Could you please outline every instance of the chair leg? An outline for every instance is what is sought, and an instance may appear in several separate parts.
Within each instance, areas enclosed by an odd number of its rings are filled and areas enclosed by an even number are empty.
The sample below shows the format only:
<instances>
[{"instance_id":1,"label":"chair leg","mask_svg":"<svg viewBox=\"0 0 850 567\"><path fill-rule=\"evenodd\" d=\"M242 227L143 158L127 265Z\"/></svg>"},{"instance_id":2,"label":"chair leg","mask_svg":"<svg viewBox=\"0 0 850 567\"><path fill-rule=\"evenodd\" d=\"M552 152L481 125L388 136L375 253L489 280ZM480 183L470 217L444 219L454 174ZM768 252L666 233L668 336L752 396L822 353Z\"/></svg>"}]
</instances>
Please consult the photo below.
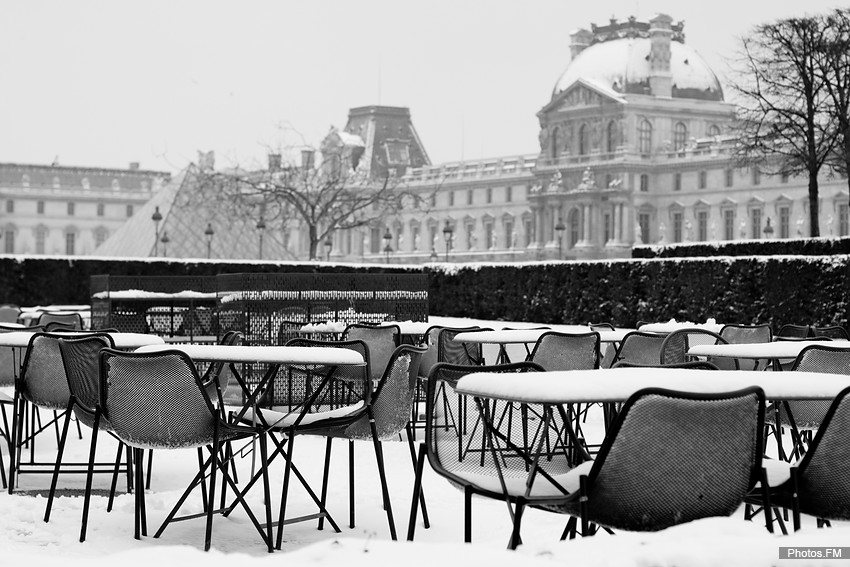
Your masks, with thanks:
<instances>
[{"instance_id":1,"label":"chair leg","mask_svg":"<svg viewBox=\"0 0 850 567\"><path fill-rule=\"evenodd\" d=\"M44 516L44 521L49 522L50 515L61 466L67 433L71 415L71 409L75 403L72 395L69 401L68 406L66 409L59 441L55 463Z\"/></svg>"},{"instance_id":2,"label":"chair leg","mask_svg":"<svg viewBox=\"0 0 850 567\"><path fill-rule=\"evenodd\" d=\"M289 452L286 459L280 507L277 536L275 545L275 549L281 550L282 545L283 532L285 521L285 517L288 493L294 448L294 435L290 434L289 439Z\"/></svg>"},{"instance_id":3,"label":"chair leg","mask_svg":"<svg viewBox=\"0 0 850 567\"><path fill-rule=\"evenodd\" d=\"M220 444L218 438L217 430L214 439L210 458L212 462L210 474L210 481L209 494L206 503L206 521L204 547L204 551L209 551L211 546L212 528L214 510L216 482L216 478L218 470L218 464L216 461L219 456Z\"/></svg>"},{"instance_id":4,"label":"chair leg","mask_svg":"<svg viewBox=\"0 0 850 567\"><path fill-rule=\"evenodd\" d=\"M575 516L570 516L570 517L560 538L561 542L569 537L570 540L575 539L576 533L576 526L577 520Z\"/></svg>"},{"instance_id":5,"label":"chair leg","mask_svg":"<svg viewBox=\"0 0 850 567\"><path fill-rule=\"evenodd\" d=\"M349 526L352 530L355 526L355 459L355 447L353 441L349 440L348 444L349 486ZM385 503L383 507L387 507Z\"/></svg>"},{"instance_id":6,"label":"chair leg","mask_svg":"<svg viewBox=\"0 0 850 567\"><path fill-rule=\"evenodd\" d=\"M419 451L415 466L414 482L412 499L408 526L407 541L413 541L414 538L416 518L419 506L418 505L419 499L422 493L421 486L426 450L424 443L420 443Z\"/></svg>"},{"instance_id":7,"label":"chair leg","mask_svg":"<svg viewBox=\"0 0 850 567\"><path fill-rule=\"evenodd\" d=\"M391 538L393 541L397 540L397 536L394 521L387 482L383 456L381 442L378 436L374 420L370 420L372 431L373 441L379 473L382 489L383 499L390 531Z\"/></svg>"},{"instance_id":8,"label":"chair leg","mask_svg":"<svg viewBox=\"0 0 850 567\"><path fill-rule=\"evenodd\" d=\"M417 465L417 461L414 443L414 439L415 439L412 426L409 422L406 426L407 438L413 467L415 472ZM425 530L430 528L430 524L425 501L424 492L422 492L420 486L419 503L422 509L423 522Z\"/></svg>"},{"instance_id":9,"label":"chair leg","mask_svg":"<svg viewBox=\"0 0 850 567\"><path fill-rule=\"evenodd\" d=\"M134 536L136 540L140 540L143 531L142 526L142 514L143 484L141 468L143 451L142 449L134 448L133 451L134 456L135 490L134 522L135 526Z\"/></svg>"},{"instance_id":10,"label":"chair leg","mask_svg":"<svg viewBox=\"0 0 850 567\"><path fill-rule=\"evenodd\" d=\"M123 442L119 441L118 444L118 448L116 454L110 491L107 507L107 512L111 512L113 507L115 493L117 489L117 483L120 471L121 458L123 453L125 452L125 446ZM129 470L131 466L131 459L127 458L127 469Z\"/></svg>"},{"instance_id":11,"label":"chair leg","mask_svg":"<svg viewBox=\"0 0 850 567\"><path fill-rule=\"evenodd\" d=\"M100 415L99 409L96 409L94 418L90 448L89 458L83 507L81 522L80 542L84 542L86 537L87 525L91 496L91 489L92 485L98 432ZM108 511L111 510L112 496L111 490ZM115 472L113 475L113 491L116 478ZM119 458L120 456L121 447L119 447Z\"/></svg>"},{"instance_id":12,"label":"chair leg","mask_svg":"<svg viewBox=\"0 0 850 567\"><path fill-rule=\"evenodd\" d=\"M145 489L150 489L151 483L152 471L153 453L153 449L148 449L147 470Z\"/></svg>"},{"instance_id":13,"label":"chair leg","mask_svg":"<svg viewBox=\"0 0 850 567\"><path fill-rule=\"evenodd\" d=\"M464 486L464 543L471 543L472 539L472 492L469 486Z\"/></svg>"},{"instance_id":14,"label":"chair leg","mask_svg":"<svg viewBox=\"0 0 850 567\"><path fill-rule=\"evenodd\" d=\"M326 446L323 473L323 480L320 499L323 506L326 505L327 499L328 480L329 474L331 453L333 437L328 437L326 441ZM323 530L324 524L324 517L323 515L319 517L317 530Z\"/></svg>"},{"instance_id":15,"label":"chair leg","mask_svg":"<svg viewBox=\"0 0 850 567\"><path fill-rule=\"evenodd\" d=\"M517 546L522 543L520 535L520 528L522 516L525 506L523 499L518 499L516 503L516 508L514 513L512 533L509 544L509 549L516 549Z\"/></svg>"}]
</instances>

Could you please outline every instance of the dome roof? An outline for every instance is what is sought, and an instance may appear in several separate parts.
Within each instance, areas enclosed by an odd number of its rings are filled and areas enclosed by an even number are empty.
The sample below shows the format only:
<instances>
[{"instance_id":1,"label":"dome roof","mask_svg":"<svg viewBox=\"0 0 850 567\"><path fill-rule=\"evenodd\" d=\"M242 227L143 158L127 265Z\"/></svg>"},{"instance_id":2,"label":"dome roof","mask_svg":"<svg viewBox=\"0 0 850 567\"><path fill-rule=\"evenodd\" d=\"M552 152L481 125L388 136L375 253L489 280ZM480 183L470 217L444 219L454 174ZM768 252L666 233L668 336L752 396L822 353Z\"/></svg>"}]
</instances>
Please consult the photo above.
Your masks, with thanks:
<instances>
[{"instance_id":1,"label":"dome roof","mask_svg":"<svg viewBox=\"0 0 850 567\"><path fill-rule=\"evenodd\" d=\"M635 94L648 94L650 69L649 58L651 43L649 38L632 37L600 42L587 47L572 60L555 85L553 98L560 92L569 87L578 79L588 79L617 91ZM673 98L692 98L723 101L722 88L714 72L694 49L678 41L671 41L671 66Z\"/></svg>"}]
</instances>

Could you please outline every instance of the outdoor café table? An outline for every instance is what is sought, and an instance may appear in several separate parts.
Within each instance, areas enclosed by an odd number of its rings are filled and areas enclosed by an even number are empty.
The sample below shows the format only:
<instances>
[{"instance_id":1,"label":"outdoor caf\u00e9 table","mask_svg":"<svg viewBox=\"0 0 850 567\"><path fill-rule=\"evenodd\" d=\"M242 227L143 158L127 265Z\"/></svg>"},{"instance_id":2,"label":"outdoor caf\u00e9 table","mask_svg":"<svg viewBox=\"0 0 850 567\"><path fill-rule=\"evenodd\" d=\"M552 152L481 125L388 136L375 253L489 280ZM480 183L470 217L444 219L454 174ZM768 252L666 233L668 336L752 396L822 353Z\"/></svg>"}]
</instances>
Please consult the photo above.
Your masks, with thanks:
<instances>
[{"instance_id":1,"label":"outdoor caf\u00e9 table","mask_svg":"<svg viewBox=\"0 0 850 567\"><path fill-rule=\"evenodd\" d=\"M719 333L725 325L716 323L712 319L704 323L680 322L675 321L651 323L641 325L638 330L645 332L650 332L662 334L668 334L678 330L687 329L701 329Z\"/></svg>"},{"instance_id":2,"label":"outdoor caf\u00e9 table","mask_svg":"<svg viewBox=\"0 0 850 567\"><path fill-rule=\"evenodd\" d=\"M686 354L689 357L709 357L747 359L766 359L772 361L774 370L781 370L781 362L795 359L805 347L814 344L823 344L833 347L843 347L850 348L850 341L842 340L821 341L814 340L786 341L777 341L761 343L716 344L696 345L690 347Z\"/></svg>"},{"instance_id":3,"label":"outdoor caf\u00e9 table","mask_svg":"<svg viewBox=\"0 0 850 567\"><path fill-rule=\"evenodd\" d=\"M252 422L256 423L257 409L257 402L276 374L281 365L316 366L329 366L331 371L324 375L321 383L314 390L320 392L331 376L336 366L345 365L364 366L365 361L361 354L349 349L331 347L319 348L313 347L187 344L164 344L141 347L136 352L147 353L171 350L183 352L196 362L219 362L228 363L232 372L243 390L245 402L234 416L234 420L240 420L248 410L252 410ZM238 363L250 364L254 363L265 364L269 366L259 383L251 391L241 377L235 366ZM292 470L321 511L317 514L290 519L284 523L327 517L332 526L338 531L338 527L324 506L293 463L291 463ZM256 451L252 451L252 483L259 475L255 474L256 462ZM310 409L306 403L302 409L301 417ZM289 461L287 453L282 453L284 458ZM250 484L245 489L246 493L252 484Z\"/></svg>"},{"instance_id":4,"label":"outdoor caf\u00e9 table","mask_svg":"<svg viewBox=\"0 0 850 567\"><path fill-rule=\"evenodd\" d=\"M610 402L616 403L623 402L640 389L651 387L698 393L720 393L738 390L752 386L760 386L768 399L795 400L832 400L842 390L850 385L850 376L815 372L787 372L781 373L750 370L707 370L642 367L593 370L530 372L520 374L484 372L472 373L462 377L456 387L456 393L489 400L541 404L555 407L573 403Z\"/></svg>"},{"instance_id":5,"label":"outdoor caf\u00e9 table","mask_svg":"<svg viewBox=\"0 0 850 567\"><path fill-rule=\"evenodd\" d=\"M593 330L589 327L575 325L577 326L561 326L557 328L539 329L512 329L464 332L456 334L453 340L461 342L499 345L498 363L510 363L510 358L507 352L506 345L513 344L522 344L527 345L535 343L544 332L582 333L597 332L600 336L600 343L619 343L625 335L634 329L598 330Z\"/></svg>"}]
</instances>

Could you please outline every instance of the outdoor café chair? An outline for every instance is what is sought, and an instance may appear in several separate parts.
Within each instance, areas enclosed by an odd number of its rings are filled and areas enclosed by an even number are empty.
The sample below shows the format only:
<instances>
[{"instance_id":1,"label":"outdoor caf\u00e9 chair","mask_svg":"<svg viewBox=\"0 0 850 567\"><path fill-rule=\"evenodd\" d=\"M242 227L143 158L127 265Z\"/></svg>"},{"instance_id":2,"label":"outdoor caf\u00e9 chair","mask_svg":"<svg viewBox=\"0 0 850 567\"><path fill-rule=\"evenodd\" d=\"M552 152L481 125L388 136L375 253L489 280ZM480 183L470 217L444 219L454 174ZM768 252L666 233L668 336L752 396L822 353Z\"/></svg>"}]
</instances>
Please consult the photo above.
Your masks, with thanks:
<instances>
[{"instance_id":1,"label":"outdoor caf\u00e9 chair","mask_svg":"<svg viewBox=\"0 0 850 567\"><path fill-rule=\"evenodd\" d=\"M85 541L93 477L95 470L95 456L99 431L111 432L112 428L108 421L102 418L100 404L99 354L105 348L114 348L114 344L109 334L97 334L80 338L67 338L58 340L58 344L71 396L69 398L56 459L56 463L44 515L45 523L49 520L67 437L68 424L72 411L79 422L92 429L80 534L80 542ZM121 456L125 445L119 441L115 461L107 511L111 511L119 473ZM130 474L128 462L127 473Z\"/></svg>"},{"instance_id":2,"label":"outdoor caf\u00e9 chair","mask_svg":"<svg viewBox=\"0 0 850 567\"><path fill-rule=\"evenodd\" d=\"M45 327L50 323L60 323L73 330L83 330L83 320L81 314L76 312L71 313L65 312L54 312L46 311L40 314L36 321L36 325Z\"/></svg>"},{"instance_id":3,"label":"outdoor caf\u00e9 chair","mask_svg":"<svg viewBox=\"0 0 850 567\"><path fill-rule=\"evenodd\" d=\"M620 361L625 361L649 364L656 364L661 362L661 345L665 337L662 334L639 331L628 332L624 336L610 362L611 366Z\"/></svg>"},{"instance_id":4,"label":"outdoor caf\u00e9 chair","mask_svg":"<svg viewBox=\"0 0 850 567\"><path fill-rule=\"evenodd\" d=\"M562 421L554 427L543 429L541 418L542 408L531 407L527 413L517 411L493 423L498 423L500 432L517 445L515 450L502 444L504 455L494 456L487 445L490 440L473 398L458 394L455 389L461 377L477 371L486 372L520 373L542 371L542 367L532 362L525 361L512 364L476 366L439 363L432 368L428 379L425 440L419 447L407 539L413 541L426 456L432 469L464 493L464 542L472 542L472 495L479 495L498 500L511 500L524 492L530 461L521 457L524 449L535 444L535 435L545 435L545 445L561 456L544 462L547 473L555 476L566 473L570 467L566 452L566 442L558 436L564 430ZM503 408L493 403L487 411L498 412ZM525 426L530 423L527 416L534 416L535 420L530 428ZM524 433L529 433L528 439L523 438Z\"/></svg>"},{"instance_id":5,"label":"outdoor caf\u00e9 chair","mask_svg":"<svg viewBox=\"0 0 850 567\"><path fill-rule=\"evenodd\" d=\"M727 344L726 340L717 333L709 330L698 328L676 330L666 335L661 345L660 359L662 364L680 363L688 361L687 353L690 347L697 345L714 344ZM708 360L722 370L739 370L739 365L737 359L732 358L708 357Z\"/></svg>"},{"instance_id":6,"label":"outdoor caf\u00e9 chair","mask_svg":"<svg viewBox=\"0 0 850 567\"><path fill-rule=\"evenodd\" d=\"M781 458L792 458L792 455L800 456L805 450L806 445L810 442L813 434L820 426L831 404L830 400L788 400L786 401L775 401L768 410L766 420L767 426L775 428ZM850 348L835 347L828 344L813 344L803 348L791 366L791 371L805 371L838 374L850 374ZM781 443L780 430L785 427L791 428L793 446L791 452L786 453Z\"/></svg>"},{"instance_id":7,"label":"outdoor caf\u00e9 chair","mask_svg":"<svg viewBox=\"0 0 850 567\"><path fill-rule=\"evenodd\" d=\"M381 440L390 438L406 430L412 461L415 469L415 450L409 420L420 360L426 348L400 344L393 352L378 384L358 419L347 424L342 424L321 429L311 429L309 434L327 436L321 497L322 504L326 503L332 444L334 438L348 439L349 453L349 528L355 528L355 499L354 440L371 440L374 445L378 470L391 537L397 539L395 526L386 478ZM422 497L423 515L427 515Z\"/></svg>"},{"instance_id":8,"label":"outdoor caf\u00e9 chair","mask_svg":"<svg viewBox=\"0 0 850 567\"><path fill-rule=\"evenodd\" d=\"M773 338L772 330L769 324L752 325L738 324L725 324L718 334L730 344L751 343L767 343L772 342ZM759 360L748 362L738 360L739 366L751 366L756 370L762 367Z\"/></svg>"},{"instance_id":9,"label":"outdoor caf\u00e9 chair","mask_svg":"<svg viewBox=\"0 0 850 567\"><path fill-rule=\"evenodd\" d=\"M271 538L240 493L229 473L227 464L222 459L224 442L250 438L258 434L258 428L232 424L224 420L210 397L192 360L182 352L165 350L151 353L132 353L103 348L100 359L101 403L103 417L111 424L115 436L132 449L135 468L135 539L147 534L143 466L144 449L171 449L206 448L208 454L197 473L154 535L158 538L170 523L202 517L206 518L204 549L208 551L211 545L213 514L222 511L215 508L217 476L221 473L223 487L229 485L236 494L236 501L242 506L270 552L273 550ZM198 486L202 486L203 513L177 516L187 497ZM264 494L265 524L271 529L271 511L267 468L262 467ZM266 451L265 436L259 435L260 456L265 463ZM209 488L203 491L208 474Z\"/></svg>"},{"instance_id":10,"label":"outdoor caf\u00e9 chair","mask_svg":"<svg viewBox=\"0 0 850 567\"><path fill-rule=\"evenodd\" d=\"M369 362L372 382L375 386L381 378L396 348L400 343L401 330L397 324L374 325L353 323L346 326L341 336L341 340L361 340L369 346Z\"/></svg>"},{"instance_id":11,"label":"outdoor caf\u00e9 chair","mask_svg":"<svg viewBox=\"0 0 850 567\"><path fill-rule=\"evenodd\" d=\"M811 330L809 325L783 324L779 329L775 335L777 339L801 339L811 336Z\"/></svg>"},{"instance_id":12,"label":"outdoor caf\u00e9 chair","mask_svg":"<svg viewBox=\"0 0 850 567\"><path fill-rule=\"evenodd\" d=\"M820 327L816 326L812 326L811 329L812 336L817 337L827 337L832 339L845 340L850 340L850 335L844 327L836 325L831 326L824 326Z\"/></svg>"},{"instance_id":13,"label":"outdoor caf\u00e9 chair","mask_svg":"<svg viewBox=\"0 0 850 567\"><path fill-rule=\"evenodd\" d=\"M828 524L829 520L850 520L850 444L847 440L847 432L850 428L850 388L845 388L833 400L804 456L793 464L782 461L764 461L768 464L769 499L765 504L772 506L781 506L792 510L793 525L795 531L800 529L800 515L805 514L816 517L818 528ZM758 493L753 498L758 500Z\"/></svg>"},{"instance_id":14,"label":"outdoor caf\u00e9 chair","mask_svg":"<svg viewBox=\"0 0 850 567\"><path fill-rule=\"evenodd\" d=\"M517 500L511 545L520 544L520 530L524 507L528 506L572 515L561 538L576 536L578 520L582 536L593 535L599 525L607 530L656 531L702 518L731 515L739 508L758 481L764 477L762 465L762 436L764 412L764 393L760 388L752 387L732 392L717 394L699 394L654 388L639 390L626 401L595 460L583 463L570 471L561 482L570 494L548 500L522 497Z\"/></svg>"}]
</instances>

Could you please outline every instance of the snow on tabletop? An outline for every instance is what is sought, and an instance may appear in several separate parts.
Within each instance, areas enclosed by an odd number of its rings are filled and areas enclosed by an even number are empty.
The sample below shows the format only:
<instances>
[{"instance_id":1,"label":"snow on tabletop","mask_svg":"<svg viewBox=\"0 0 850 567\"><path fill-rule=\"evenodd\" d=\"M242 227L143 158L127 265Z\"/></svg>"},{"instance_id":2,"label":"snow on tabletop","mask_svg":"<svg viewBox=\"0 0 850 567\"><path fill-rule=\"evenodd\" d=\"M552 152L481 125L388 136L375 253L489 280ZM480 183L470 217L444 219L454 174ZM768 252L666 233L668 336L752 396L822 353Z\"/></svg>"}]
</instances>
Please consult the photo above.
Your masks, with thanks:
<instances>
[{"instance_id":1,"label":"snow on tabletop","mask_svg":"<svg viewBox=\"0 0 850 567\"><path fill-rule=\"evenodd\" d=\"M106 291L95 293L92 297L96 299L216 299L216 293L212 292L199 292L191 290L185 290L171 293L150 291L134 289L126 290Z\"/></svg>"}]
</instances>

